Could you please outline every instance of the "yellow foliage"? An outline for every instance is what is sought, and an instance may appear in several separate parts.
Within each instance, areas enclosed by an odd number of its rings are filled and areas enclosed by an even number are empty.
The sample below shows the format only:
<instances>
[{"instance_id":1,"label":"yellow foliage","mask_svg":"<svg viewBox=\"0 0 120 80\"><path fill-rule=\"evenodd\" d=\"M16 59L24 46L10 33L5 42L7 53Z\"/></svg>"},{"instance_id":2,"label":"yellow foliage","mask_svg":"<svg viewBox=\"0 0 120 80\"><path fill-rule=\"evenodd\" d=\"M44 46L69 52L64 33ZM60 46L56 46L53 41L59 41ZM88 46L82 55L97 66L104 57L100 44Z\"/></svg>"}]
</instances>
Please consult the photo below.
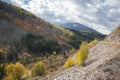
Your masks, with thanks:
<instances>
[{"instance_id":1,"label":"yellow foliage","mask_svg":"<svg viewBox=\"0 0 120 80\"><path fill-rule=\"evenodd\" d=\"M116 32L120 32L120 26L118 26L117 29L115 29Z\"/></svg>"},{"instance_id":2,"label":"yellow foliage","mask_svg":"<svg viewBox=\"0 0 120 80\"><path fill-rule=\"evenodd\" d=\"M73 47L70 51L69 49L69 53L74 53L75 51L75 49Z\"/></svg>"},{"instance_id":3,"label":"yellow foliage","mask_svg":"<svg viewBox=\"0 0 120 80\"><path fill-rule=\"evenodd\" d=\"M83 67L81 65L80 67L81 71Z\"/></svg>"},{"instance_id":4,"label":"yellow foliage","mask_svg":"<svg viewBox=\"0 0 120 80\"><path fill-rule=\"evenodd\" d=\"M8 75L4 78L2 79L5 80L15 80L11 74L9 75Z\"/></svg>"},{"instance_id":5,"label":"yellow foliage","mask_svg":"<svg viewBox=\"0 0 120 80\"><path fill-rule=\"evenodd\" d=\"M76 64L81 65L83 63L84 63L88 56L89 52L88 47L88 43L86 42L82 42L82 43L79 50L78 51L76 55Z\"/></svg>"},{"instance_id":6,"label":"yellow foliage","mask_svg":"<svg viewBox=\"0 0 120 80\"><path fill-rule=\"evenodd\" d=\"M88 46L92 46L96 44L98 41L98 39L95 39L89 43Z\"/></svg>"},{"instance_id":7,"label":"yellow foliage","mask_svg":"<svg viewBox=\"0 0 120 80\"><path fill-rule=\"evenodd\" d=\"M66 67L64 68L68 68L71 67L75 65L75 62L72 57L69 57L67 61L66 61L64 65Z\"/></svg>"},{"instance_id":8,"label":"yellow foliage","mask_svg":"<svg viewBox=\"0 0 120 80\"><path fill-rule=\"evenodd\" d=\"M45 65L42 61L37 63L33 66L31 73L32 71L32 76L37 76L42 75L46 73L46 66Z\"/></svg>"},{"instance_id":9,"label":"yellow foliage","mask_svg":"<svg viewBox=\"0 0 120 80\"><path fill-rule=\"evenodd\" d=\"M15 70L14 67L14 63L13 65L12 63L8 65L5 69L7 75L13 74Z\"/></svg>"},{"instance_id":10,"label":"yellow foliage","mask_svg":"<svg viewBox=\"0 0 120 80\"><path fill-rule=\"evenodd\" d=\"M3 50L4 49L0 48L0 52L3 52Z\"/></svg>"},{"instance_id":11,"label":"yellow foliage","mask_svg":"<svg viewBox=\"0 0 120 80\"><path fill-rule=\"evenodd\" d=\"M16 76L15 74L16 78L16 79L20 79L23 75L25 75L26 70L24 66L22 65L24 64L20 64L18 61L15 65L15 72Z\"/></svg>"},{"instance_id":12,"label":"yellow foliage","mask_svg":"<svg viewBox=\"0 0 120 80\"><path fill-rule=\"evenodd\" d=\"M51 24L51 26L60 30L63 31L63 36L67 36L70 37L74 35L74 33L72 31L68 30L65 29L59 26Z\"/></svg>"},{"instance_id":13,"label":"yellow foliage","mask_svg":"<svg viewBox=\"0 0 120 80\"><path fill-rule=\"evenodd\" d=\"M22 75L23 77L26 73L26 70L23 64L22 64L18 62L15 64L10 64L5 68L6 74L7 76L5 77L9 80L8 78L14 78L11 80L18 80L22 78Z\"/></svg>"},{"instance_id":14,"label":"yellow foliage","mask_svg":"<svg viewBox=\"0 0 120 80\"><path fill-rule=\"evenodd\" d=\"M56 51L55 52L54 50L53 55L56 55Z\"/></svg>"},{"instance_id":15,"label":"yellow foliage","mask_svg":"<svg viewBox=\"0 0 120 80\"><path fill-rule=\"evenodd\" d=\"M26 68L24 78L28 78L31 77L30 71L27 69Z\"/></svg>"}]
</instances>

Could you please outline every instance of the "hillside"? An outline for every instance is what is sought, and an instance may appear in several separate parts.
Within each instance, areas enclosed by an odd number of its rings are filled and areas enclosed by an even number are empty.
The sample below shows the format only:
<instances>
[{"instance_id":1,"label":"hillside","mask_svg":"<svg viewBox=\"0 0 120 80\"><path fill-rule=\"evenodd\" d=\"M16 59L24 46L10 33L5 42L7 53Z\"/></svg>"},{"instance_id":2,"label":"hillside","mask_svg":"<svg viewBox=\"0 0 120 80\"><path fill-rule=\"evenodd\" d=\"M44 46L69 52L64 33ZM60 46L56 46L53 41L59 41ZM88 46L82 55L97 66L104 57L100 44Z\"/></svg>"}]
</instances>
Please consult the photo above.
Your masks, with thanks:
<instances>
[{"instance_id":1,"label":"hillside","mask_svg":"<svg viewBox=\"0 0 120 80\"><path fill-rule=\"evenodd\" d=\"M104 36L102 34L98 33L97 32L95 36L94 33L94 32L88 32L90 31L82 32L77 32L77 35L76 32L68 29L65 29L61 27L50 23L36 16L30 12L27 11L23 9L12 5L5 2L0 1L0 20L2 20L0 24L0 26L1 28L5 26L8 29L7 30L3 29L5 30L0 29L1 30L0 32L8 33L11 34L11 37L10 36L7 38L3 38L5 37L0 38L3 42L5 39L8 40L10 38L11 41L13 39L14 42L17 38L21 39L19 38L23 37L18 35L21 34L23 34L23 32L24 31L24 33L30 32L38 34L43 36L48 39L53 39L58 41L61 45L62 46L66 46L66 49L70 49L72 47L78 48L80 43L85 40L90 41L96 38L101 39L103 39ZM13 33L14 31L15 33L17 28L19 31L17 32L20 33L15 35L17 36L16 38L14 35L14 34L9 31L10 28L14 28L13 27L13 25L17 27L16 28L15 30L13 29ZM90 38L86 37L86 35L88 36L90 35ZM83 35L78 35L78 33L81 34ZM78 39L75 38L75 37L80 38ZM20 30L24 30L23 31L20 31ZM10 41L7 42L9 43L12 41L8 42ZM72 43L77 42L74 44ZM14 38L12 38L13 35ZM10 25L8 26L5 25ZM8 35L3 35L6 36ZM92 33L90 34L88 33ZM75 39L73 39L74 37Z\"/></svg>"},{"instance_id":2,"label":"hillside","mask_svg":"<svg viewBox=\"0 0 120 80\"><path fill-rule=\"evenodd\" d=\"M120 30L115 31L117 30L113 31L108 37L107 35L107 37L104 41L100 41L94 45L94 46L89 49L89 56L86 62L86 64L81 70L79 67L75 66L64 70L51 77L49 80L64 80L62 79L69 80L67 79L74 80L120 80L120 76L119 78L120 72L120 65L119 67L120 63L120 32L118 32ZM116 41L117 39L117 43Z\"/></svg>"},{"instance_id":3,"label":"hillside","mask_svg":"<svg viewBox=\"0 0 120 80\"><path fill-rule=\"evenodd\" d=\"M118 28L113 31L113 32L108 35L110 36L106 36L105 42L106 41L107 42L120 43L120 38L119 40L120 34L120 26L118 26ZM114 40L113 41L113 39L114 39Z\"/></svg>"},{"instance_id":4,"label":"hillside","mask_svg":"<svg viewBox=\"0 0 120 80\"><path fill-rule=\"evenodd\" d=\"M65 36L63 37L68 36L70 35L69 31L68 31L63 28L61 28L49 23L42 19L37 17L31 13L23 9L12 5L5 2L1 2L0 0L0 10L1 14L0 15L0 19L2 19L6 20L15 25L27 31L35 32L36 33L40 34L49 38L57 38L57 39L61 37L59 36ZM69 35L66 35L67 34Z\"/></svg>"},{"instance_id":5,"label":"hillside","mask_svg":"<svg viewBox=\"0 0 120 80\"><path fill-rule=\"evenodd\" d=\"M79 47L82 41L87 41L89 42L96 38L100 39L100 40L104 38L105 36L101 34L96 32L84 31L78 31L70 29L66 29L56 25L50 23L46 21L23 9L8 3L0 1L0 80L2 80L5 78L9 78L4 80L16 80L16 79L21 80L21 78L29 73L30 73L30 76L29 77L33 76L33 73L31 71L35 64L36 64L41 61L45 66L47 70L46 75L41 75L40 77L47 77L45 76L49 74L53 73L61 68L65 61L66 61L67 57L73 55ZM16 66L21 70L19 67L21 65L22 66L24 74L21 74L21 76L17 75L17 73L12 73L15 72L22 72L20 71L12 71L11 69L15 70L19 70L15 67L16 68L14 69L13 65L14 66ZM5 69L8 65L8 67L11 66L12 65L9 75ZM26 75L25 80L28 78ZM9 79L10 77L15 79ZM25 69L26 67L27 71Z\"/></svg>"},{"instance_id":6,"label":"hillside","mask_svg":"<svg viewBox=\"0 0 120 80\"><path fill-rule=\"evenodd\" d=\"M8 21L4 20L0 20L0 45L1 47L6 45L10 45L11 44L13 40L17 40L21 39L21 37L26 34L27 34L27 31L24 30L11 23ZM8 25L9 25L9 26L8 27ZM16 35L16 33L17 33L17 34ZM8 40L9 40L9 41L8 42ZM10 44L10 42L11 42L11 43Z\"/></svg>"}]
</instances>

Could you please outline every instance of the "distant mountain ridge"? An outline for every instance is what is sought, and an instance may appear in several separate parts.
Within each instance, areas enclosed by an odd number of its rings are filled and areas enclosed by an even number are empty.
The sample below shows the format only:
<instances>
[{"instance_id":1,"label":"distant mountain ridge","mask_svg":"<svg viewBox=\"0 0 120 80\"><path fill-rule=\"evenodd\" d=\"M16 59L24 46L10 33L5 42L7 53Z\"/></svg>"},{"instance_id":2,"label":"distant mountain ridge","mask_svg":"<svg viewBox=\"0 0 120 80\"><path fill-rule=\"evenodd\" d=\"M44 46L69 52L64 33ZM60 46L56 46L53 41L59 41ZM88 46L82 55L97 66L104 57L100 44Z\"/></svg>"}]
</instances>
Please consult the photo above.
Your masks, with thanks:
<instances>
[{"instance_id":1,"label":"distant mountain ridge","mask_svg":"<svg viewBox=\"0 0 120 80\"><path fill-rule=\"evenodd\" d=\"M73 29L78 31L83 30L87 30L97 32L97 31L93 29L82 24L75 22L77 23L67 23L61 24L59 25L65 28Z\"/></svg>"}]
</instances>

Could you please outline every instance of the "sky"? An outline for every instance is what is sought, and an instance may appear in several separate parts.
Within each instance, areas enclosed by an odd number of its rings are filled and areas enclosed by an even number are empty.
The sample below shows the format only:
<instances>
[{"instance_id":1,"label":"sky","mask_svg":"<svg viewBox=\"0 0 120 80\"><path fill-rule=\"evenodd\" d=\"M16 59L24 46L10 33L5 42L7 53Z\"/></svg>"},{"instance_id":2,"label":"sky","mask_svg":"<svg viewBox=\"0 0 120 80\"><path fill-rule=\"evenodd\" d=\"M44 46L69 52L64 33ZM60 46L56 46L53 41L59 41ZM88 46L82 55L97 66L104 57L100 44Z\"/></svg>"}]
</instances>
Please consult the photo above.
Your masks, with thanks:
<instances>
[{"instance_id":1,"label":"sky","mask_svg":"<svg viewBox=\"0 0 120 80\"><path fill-rule=\"evenodd\" d=\"M17 6L21 7L27 10L44 19L52 23L59 24L70 22L77 22L87 26L96 30L101 33L106 34L110 33L113 30L119 25L120 25L120 0L2 0L13 4Z\"/></svg>"}]
</instances>

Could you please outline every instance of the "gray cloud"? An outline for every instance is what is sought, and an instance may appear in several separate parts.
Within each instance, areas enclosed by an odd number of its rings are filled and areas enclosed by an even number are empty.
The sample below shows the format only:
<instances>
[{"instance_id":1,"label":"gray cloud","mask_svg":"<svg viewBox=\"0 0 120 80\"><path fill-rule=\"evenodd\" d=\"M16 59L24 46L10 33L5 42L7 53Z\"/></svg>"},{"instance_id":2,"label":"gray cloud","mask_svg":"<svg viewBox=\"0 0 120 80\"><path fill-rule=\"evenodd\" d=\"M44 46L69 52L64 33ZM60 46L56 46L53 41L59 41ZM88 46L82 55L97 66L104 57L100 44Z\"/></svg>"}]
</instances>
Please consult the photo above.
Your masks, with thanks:
<instances>
[{"instance_id":1,"label":"gray cloud","mask_svg":"<svg viewBox=\"0 0 120 80\"><path fill-rule=\"evenodd\" d=\"M116 26L120 24L120 1L118 0L4 0L2 1L6 1L18 6L19 6L30 11L40 17L44 19L53 23L57 23L74 22L78 22L85 25L90 27L100 32L105 34L110 33L111 30L115 29Z\"/></svg>"}]
</instances>

